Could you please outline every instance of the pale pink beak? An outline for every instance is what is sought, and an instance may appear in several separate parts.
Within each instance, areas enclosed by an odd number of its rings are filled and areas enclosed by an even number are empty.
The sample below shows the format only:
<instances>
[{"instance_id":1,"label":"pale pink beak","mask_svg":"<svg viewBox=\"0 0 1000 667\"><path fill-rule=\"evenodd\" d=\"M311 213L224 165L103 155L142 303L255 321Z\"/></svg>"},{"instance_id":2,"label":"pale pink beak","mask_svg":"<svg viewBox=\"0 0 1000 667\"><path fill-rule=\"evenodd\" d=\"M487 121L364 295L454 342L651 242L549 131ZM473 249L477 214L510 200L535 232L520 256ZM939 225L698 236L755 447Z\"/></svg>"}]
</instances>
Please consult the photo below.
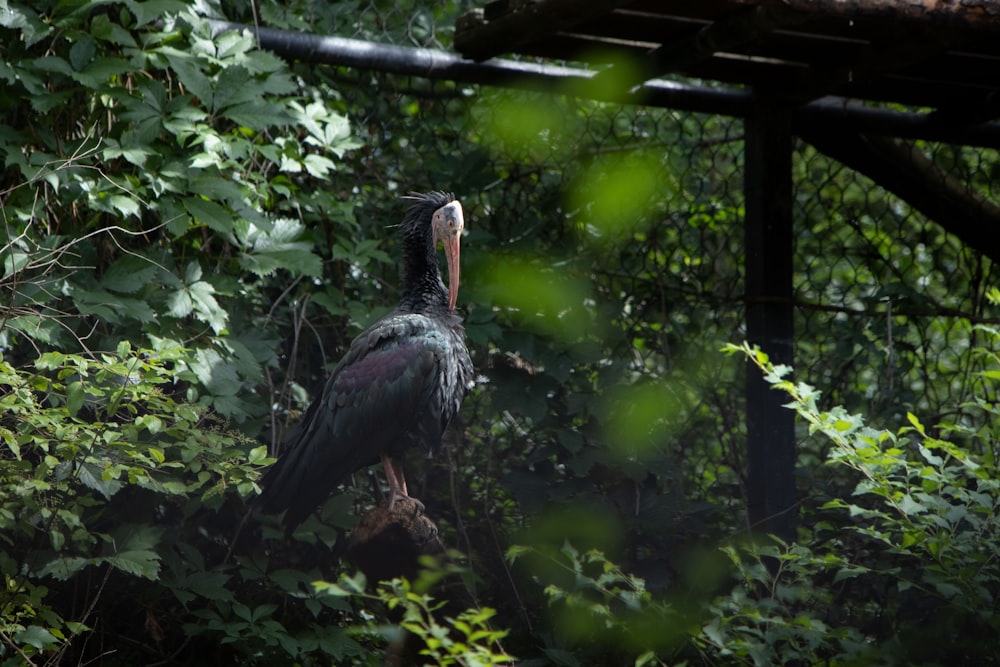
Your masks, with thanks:
<instances>
[{"instance_id":1,"label":"pale pink beak","mask_svg":"<svg viewBox=\"0 0 1000 667\"><path fill-rule=\"evenodd\" d=\"M464 225L464 217L461 203L456 200L442 207L435 212L432 219L433 235L435 245L439 242L443 245L447 264L448 277L449 307L452 311L456 307L459 284L460 270L459 260L460 256L460 240Z\"/></svg>"}]
</instances>

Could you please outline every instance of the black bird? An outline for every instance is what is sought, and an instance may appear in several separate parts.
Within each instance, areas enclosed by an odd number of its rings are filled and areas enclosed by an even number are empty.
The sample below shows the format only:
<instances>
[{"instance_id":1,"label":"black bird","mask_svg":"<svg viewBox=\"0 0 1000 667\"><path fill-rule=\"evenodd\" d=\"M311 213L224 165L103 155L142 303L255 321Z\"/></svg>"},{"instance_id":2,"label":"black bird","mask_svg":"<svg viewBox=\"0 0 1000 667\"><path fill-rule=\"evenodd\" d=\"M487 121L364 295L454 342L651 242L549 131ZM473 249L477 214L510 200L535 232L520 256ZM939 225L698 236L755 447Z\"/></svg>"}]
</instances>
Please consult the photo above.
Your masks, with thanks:
<instances>
[{"instance_id":1,"label":"black bird","mask_svg":"<svg viewBox=\"0 0 1000 667\"><path fill-rule=\"evenodd\" d=\"M288 532L304 520L347 475L382 459L390 489L390 508L398 497L409 497L399 457L409 447L421 446L431 455L440 447L442 435L472 383L473 369L460 319L454 312L459 284L459 250L464 221L461 204L449 193L432 192L405 197L413 202L401 225L403 241L403 293L398 307L356 337L326 383L321 395L311 403L302 422L289 434L278 459L263 477L261 502L265 511L275 513L287 510L283 520ZM443 244L448 266L449 288L442 283L436 251L438 243Z\"/></svg>"}]
</instances>

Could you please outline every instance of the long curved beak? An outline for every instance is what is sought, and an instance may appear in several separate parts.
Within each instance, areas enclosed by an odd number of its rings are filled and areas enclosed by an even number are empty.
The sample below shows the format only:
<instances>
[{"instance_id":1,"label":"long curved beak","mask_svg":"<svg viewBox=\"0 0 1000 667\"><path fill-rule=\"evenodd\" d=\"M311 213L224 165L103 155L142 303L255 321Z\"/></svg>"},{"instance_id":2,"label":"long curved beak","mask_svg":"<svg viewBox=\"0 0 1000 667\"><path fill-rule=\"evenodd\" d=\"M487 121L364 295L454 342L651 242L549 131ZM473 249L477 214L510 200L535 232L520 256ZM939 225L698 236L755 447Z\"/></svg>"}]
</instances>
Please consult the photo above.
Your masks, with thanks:
<instances>
[{"instance_id":1,"label":"long curved beak","mask_svg":"<svg viewBox=\"0 0 1000 667\"><path fill-rule=\"evenodd\" d=\"M436 211L434 215L433 226L435 242L439 242L443 245L447 264L448 277L449 307L452 311L456 307L457 297L460 281L460 240L464 225L464 219L463 210L460 202L456 200Z\"/></svg>"}]
</instances>

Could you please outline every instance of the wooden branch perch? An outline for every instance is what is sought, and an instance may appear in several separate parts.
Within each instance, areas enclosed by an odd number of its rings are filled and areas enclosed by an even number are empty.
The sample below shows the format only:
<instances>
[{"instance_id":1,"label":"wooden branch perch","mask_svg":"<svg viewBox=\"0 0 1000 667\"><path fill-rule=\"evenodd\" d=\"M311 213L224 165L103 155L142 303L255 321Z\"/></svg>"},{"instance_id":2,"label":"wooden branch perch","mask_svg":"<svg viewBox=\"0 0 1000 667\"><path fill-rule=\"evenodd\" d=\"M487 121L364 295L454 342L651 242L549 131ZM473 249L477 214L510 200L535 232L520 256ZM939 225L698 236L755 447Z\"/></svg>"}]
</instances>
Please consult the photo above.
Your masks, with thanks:
<instances>
[{"instance_id":1,"label":"wooden branch perch","mask_svg":"<svg viewBox=\"0 0 1000 667\"><path fill-rule=\"evenodd\" d=\"M398 498L390 511L385 501L364 515L352 533L348 549L348 556L364 573L371 583L401 577L414 580L420 572L419 558L424 555L437 555L443 553L444 548L438 537L438 528L423 512L419 505L411 498Z\"/></svg>"}]
</instances>

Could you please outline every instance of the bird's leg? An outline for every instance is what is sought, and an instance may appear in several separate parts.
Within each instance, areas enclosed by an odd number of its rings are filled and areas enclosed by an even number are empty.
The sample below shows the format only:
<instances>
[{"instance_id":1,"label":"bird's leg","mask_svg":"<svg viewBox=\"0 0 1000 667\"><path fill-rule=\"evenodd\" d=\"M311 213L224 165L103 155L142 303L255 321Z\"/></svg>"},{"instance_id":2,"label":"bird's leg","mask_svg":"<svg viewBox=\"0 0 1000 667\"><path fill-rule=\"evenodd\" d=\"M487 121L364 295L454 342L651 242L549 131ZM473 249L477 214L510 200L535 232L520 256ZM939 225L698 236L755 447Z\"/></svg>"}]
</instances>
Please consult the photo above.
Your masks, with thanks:
<instances>
[{"instance_id":1,"label":"bird's leg","mask_svg":"<svg viewBox=\"0 0 1000 667\"><path fill-rule=\"evenodd\" d=\"M385 470L390 490L390 495L388 511L391 511L397 498L402 497L409 498L422 510L424 509L423 504L419 501L410 497L407 492L407 488L401 464L397 465L388 454L382 453L380 457Z\"/></svg>"},{"instance_id":2,"label":"bird's leg","mask_svg":"<svg viewBox=\"0 0 1000 667\"><path fill-rule=\"evenodd\" d=\"M406 483L401 471L395 464L392 459L388 454L384 453L380 455L381 461L384 467L387 479L390 489L390 509L392 504L397 496L407 497Z\"/></svg>"}]
</instances>

